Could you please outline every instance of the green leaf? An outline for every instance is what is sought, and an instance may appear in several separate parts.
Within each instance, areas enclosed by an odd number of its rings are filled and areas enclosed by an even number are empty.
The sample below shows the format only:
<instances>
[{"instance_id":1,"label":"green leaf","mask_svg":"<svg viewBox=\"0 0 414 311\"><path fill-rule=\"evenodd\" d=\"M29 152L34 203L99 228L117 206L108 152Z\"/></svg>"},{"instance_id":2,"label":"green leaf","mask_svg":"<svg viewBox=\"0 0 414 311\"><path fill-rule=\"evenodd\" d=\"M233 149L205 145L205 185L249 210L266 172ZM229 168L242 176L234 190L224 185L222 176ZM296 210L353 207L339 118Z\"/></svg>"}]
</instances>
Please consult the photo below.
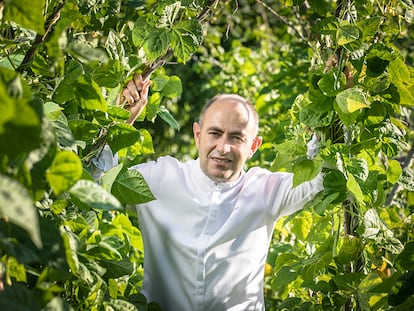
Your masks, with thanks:
<instances>
[{"instance_id":1,"label":"green leaf","mask_svg":"<svg viewBox=\"0 0 414 311\"><path fill-rule=\"evenodd\" d=\"M172 128L176 130L178 130L180 129L180 125L178 122L170 112L168 109L163 106L161 106L158 115Z\"/></svg>"},{"instance_id":2,"label":"green leaf","mask_svg":"<svg viewBox=\"0 0 414 311\"><path fill-rule=\"evenodd\" d=\"M109 128L108 136L109 140L108 139L108 144L111 148L112 152L115 153L122 149L132 145L140 139L140 135L138 131L132 126L128 124L120 123L122 124L117 124Z\"/></svg>"},{"instance_id":3,"label":"green leaf","mask_svg":"<svg viewBox=\"0 0 414 311\"><path fill-rule=\"evenodd\" d=\"M385 72L388 65L393 59L395 59L396 55L394 55L392 49L382 44L373 44L370 49L365 58L366 64L366 71L367 75L373 77L377 77Z\"/></svg>"},{"instance_id":4,"label":"green leaf","mask_svg":"<svg viewBox=\"0 0 414 311\"><path fill-rule=\"evenodd\" d=\"M49 102L45 102L43 106L44 113L50 120L54 121L58 119L64 109L57 104L53 102L47 101Z\"/></svg>"},{"instance_id":5,"label":"green leaf","mask_svg":"<svg viewBox=\"0 0 414 311\"><path fill-rule=\"evenodd\" d=\"M403 245L398 239L393 236L393 232L389 229L381 219L378 214L374 208L367 210L363 218L362 236L367 239L374 240L376 244L380 245L383 248L394 254L399 254L403 249Z\"/></svg>"},{"instance_id":6,"label":"green leaf","mask_svg":"<svg viewBox=\"0 0 414 311\"><path fill-rule=\"evenodd\" d=\"M322 163L321 161L311 160L305 157L303 157L295 161L293 168L293 174L294 172L293 181L293 187L295 187L303 183L304 182L312 180L316 175L320 172Z\"/></svg>"},{"instance_id":7,"label":"green leaf","mask_svg":"<svg viewBox=\"0 0 414 311\"><path fill-rule=\"evenodd\" d=\"M291 222L292 224L292 233L294 233L298 239L303 240L301 241L306 240L313 224L313 219L311 213L308 211L302 211L302 213L297 214L293 219Z\"/></svg>"},{"instance_id":8,"label":"green leaf","mask_svg":"<svg viewBox=\"0 0 414 311\"><path fill-rule=\"evenodd\" d=\"M13 278L18 282L27 282L27 280L25 266L17 261L16 258L8 256L6 266L6 275L9 277Z\"/></svg>"},{"instance_id":9,"label":"green leaf","mask_svg":"<svg viewBox=\"0 0 414 311\"><path fill-rule=\"evenodd\" d=\"M27 288L24 284L14 283L10 286L5 286L3 290L0 293L0 309L10 311L26 311L41 310L35 292Z\"/></svg>"},{"instance_id":10,"label":"green leaf","mask_svg":"<svg viewBox=\"0 0 414 311\"><path fill-rule=\"evenodd\" d=\"M322 95L318 101L312 102L307 104L300 109L299 114L299 118L300 122L306 125L311 128L324 127L330 125L334 116L333 104L333 100L326 97Z\"/></svg>"},{"instance_id":11,"label":"green leaf","mask_svg":"<svg viewBox=\"0 0 414 311\"><path fill-rule=\"evenodd\" d=\"M387 176L387 180L392 184L394 184L398 182L402 174L402 170L401 165L397 160L390 159L389 161L388 159Z\"/></svg>"},{"instance_id":12,"label":"green leaf","mask_svg":"<svg viewBox=\"0 0 414 311\"><path fill-rule=\"evenodd\" d=\"M166 29L156 29L150 33L148 38L146 42L144 43L143 47L146 55L149 61L151 62L155 61L158 57L165 55L171 42L171 32Z\"/></svg>"},{"instance_id":13,"label":"green leaf","mask_svg":"<svg viewBox=\"0 0 414 311\"><path fill-rule=\"evenodd\" d=\"M413 271L414 269L414 241L410 241L405 244L404 249L398 256L396 260L396 262L402 269L403 270Z\"/></svg>"},{"instance_id":14,"label":"green leaf","mask_svg":"<svg viewBox=\"0 0 414 311\"><path fill-rule=\"evenodd\" d=\"M339 240L339 242L337 246L339 250L335 259L338 263L343 264L347 264L352 261L357 259L364 247L360 238L356 236L348 235L343 235Z\"/></svg>"},{"instance_id":15,"label":"green leaf","mask_svg":"<svg viewBox=\"0 0 414 311\"><path fill-rule=\"evenodd\" d=\"M67 83L66 84L75 82L78 79L84 74L84 71L82 65L79 61L71 59L69 59L65 64L65 74L63 78L63 83Z\"/></svg>"},{"instance_id":16,"label":"green leaf","mask_svg":"<svg viewBox=\"0 0 414 311\"><path fill-rule=\"evenodd\" d=\"M306 153L306 148L304 144L299 143L296 141L284 141L283 143L275 145L274 147L276 151L276 156L271 166L271 171L287 171L292 172L295 161L294 161L296 157L302 155Z\"/></svg>"},{"instance_id":17,"label":"green leaf","mask_svg":"<svg viewBox=\"0 0 414 311\"><path fill-rule=\"evenodd\" d=\"M150 154L154 153L154 149L152 137L149 131L145 129L139 129L139 132L143 140L140 145L141 145L140 154Z\"/></svg>"},{"instance_id":18,"label":"green leaf","mask_svg":"<svg viewBox=\"0 0 414 311\"><path fill-rule=\"evenodd\" d=\"M349 273L345 274L340 274L333 276L332 280L334 281L336 286L341 290L352 290L356 288L360 283L361 281L365 276L365 274L361 273Z\"/></svg>"},{"instance_id":19,"label":"green leaf","mask_svg":"<svg viewBox=\"0 0 414 311\"><path fill-rule=\"evenodd\" d=\"M172 26L174 22L177 17L181 7L181 1L177 1L171 4L167 5L165 5L162 9L162 11L156 25L157 28L164 28L168 27L168 28L172 27Z\"/></svg>"},{"instance_id":20,"label":"green leaf","mask_svg":"<svg viewBox=\"0 0 414 311\"><path fill-rule=\"evenodd\" d=\"M393 84L397 89L399 98L399 104L406 106L412 107L414 104L414 78L411 78L409 68L410 67L406 66L401 58L397 58L390 62L389 67L389 75L391 80Z\"/></svg>"},{"instance_id":21,"label":"green leaf","mask_svg":"<svg viewBox=\"0 0 414 311\"><path fill-rule=\"evenodd\" d=\"M100 264L106 269L105 277L110 278L117 278L121 277L125 275L129 275L133 273L135 269L135 265L129 259L115 260L109 260L101 259L103 260L99 260Z\"/></svg>"},{"instance_id":22,"label":"green leaf","mask_svg":"<svg viewBox=\"0 0 414 311\"><path fill-rule=\"evenodd\" d=\"M121 210L124 208L122 206L116 198L106 191L100 186L93 182L88 180L79 180L70 190L69 192L73 201L80 207L85 209L90 208L112 211L113 210Z\"/></svg>"},{"instance_id":23,"label":"green leaf","mask_svg":"<svg viewBox=\"0 0 414 311\"><path fill-rule=\"evenodd\" d=\"M203 38L201 26L197 20L186 20L180 22L176 25L173 28L171 40L171 45L175 55L179 61L184 63L191 57L192 53L196 52L198 48L201 44Z\"/></svg>"},{"instance_id":24,"label":"green leaf","mask_svg":"<svg viewBox=\"0 0 414 311\"><path fill-rule=\"evenodd\" d=\"M137 307L131 303L125 300L119 299L110 299L109 301L105 301L103 304L105 309L103 310L114 310L133 311L138 311Z\"/></svg>"},{"instance_id":25,"label":"green leaf","mask_svg":"<svg viewBox=\"0 0 414 311\"><path fill-rule=\"evenodd\" d=\"M118 285L116 281L112 278L109 278L108 281L108 286L109 296L113 299L117 298L118 294Z\"/></svg>"},{"instance_id":26,"label":"green leaf","mask_svg":"<svg viewBox=\"0 0 414 311\"><path fill-rule=\"evenodd\" d=\"M360 204L364 205L364 196L360 186L353 175L352 174L348 174L347 187L348 191L352 193L355 198Z\"/></svg>"},{"instance_id":27,"label":"green leaf","mask_svg":"<svg viewBox=\"0 0 414 311\"><path fill-rule=\"evenodd\" d=\"M58 118L60 119L52 123L55 131L56 136L58 140L59 145L66 149L76 150L76 142L74 138L73 134L69 127L67 123L66 118Z\"/></svg>"},{"instance_id":28,"label":"green leaf","mask_svg":"<svg viewBox=\"0 0 414 311\"><path fill-rule=\"evenodd\" d=\"M68 123L70 129L73 134L75 139L80 140L85 140L85 141L96 138L101 128L98 124L93 123L87 120L81 119L75 119L73 120L69 120Z\"/></svg>"},{"instance_id":29,"label":"green leaf","mask_svg":"<svg viewBox=\"0 0 414 311\"><path fill-rule=\"evenodd\" d=\"M358 26L362 31L364 41L365 40L369 42L375 35L379 30L379 29L381 22L381 16L375 16L364 19L358 21Z\"/></svg>"},{"instance_id":30,"label":"green leaf","mask_svg":"<svg viewBox=\"0 0 414 311\"><path fill-rule=\"evenodd\" d=\"M132 41L134 45L134 46L139 47L143 46L143 45L148 38L150 33L155 29L149 25L146 21L146 18L142 17L140 17L135 21L134 26L132 32Z\"/></svg>"},{"instance_id":31,"label":"green leaf","mask_svg":"<svg viewBox=\"0 0 414 311\"><path fill-rule=\"evenodd\" d=\"M95 82L85 75L83 75L74 82L73 87L74 97L80 107L87 110L96 110L106 112L107 106L105 99L103 97L102 92L96 82Z\"/></svg>"},{"instance_id":32,"label":"green leaf","mask_svg":"<svg viewBox=\"0 0 414 311\"><path fill-rule=\"evenodd\" d=\"M398 58L393 59L389 64L389 74L392 81L409 82L411 78L409 70L407 66L402 59L398 57Z\"/></svg>"},{"instance_id":33,"label":"green leaf","mask_svg":"<svg viewBox=\"0 0 414 311\"><path fill-rule=\"evenodd\" d=\"M325 17L327 18L323 18L316 21L314 27L313 25L313 30L317 33L328 35L336 35L337 32L339 27L338 20L334 17Z\"/></svg>"},{"instance_id":34,"label":"green leaf","mask_svg":"<svg viewBox=\"0 0 414 311\"><path fill-rule=\"evenodd\" d=\"M354 25L343 22L338 29L336 35L336 40L338 45L342 46L350 43L359 39L359 28Z\"/></svg>"},{"instance_id":35,"label":"green leaf","mask_svg":"<svg viewBox=\"0 0 414 311\"><path fill-rule=\"evenodd\" d=\"M45 30L44 29L44 18L43 14L44 8L44 0L20 0L16 1L6 1L4 11L4 21L12 21L20 25L25 28L33 30L39 34L43 34Z\"/></svg>"},{"instance_id":36,"label":"green leaf","mask_svg":"<svg viewBox=\"0 0 414 311\"><path fill-rule=\"evenodd\" d=\"M128 170L125 172L120 174L117 178L113 184L112 189L112 193L124 204L138 204L147 202L155 199L143 177L138 171L134 170Z\"/></svg>"},{"instance_id":37,"label":"green leaf","mask_svg":"<svg viewBox=\"0 0 414 311\"><path fill-rule=\"evenodd\" d=\"M122 62L125 57L125 50L123 46L122 42L116 32L112 30L110 30L108 35L107 40L105 43L105 47L112 60L120 61Z\"/></svg>"},{"instance_id":38,"label":"green leaf","mask_svg":"<svg viewBox=\"0 0 414 311\"><path fill-rule=\"evenodd\" d=\"M77 155L70 151L65 150L58 153L46 173L46 178L53 190L56 195L60 195L74 185L79 179L82 175L82 165L81 161Z\"/></svg>"},{"instance_id":39,"label":"green leaf","mask_svg":"<svg viewBox=\"0 0 414 311\"><path fill-rule=\"evenodd\" d=\"M334 201L331 203L337 203L341 202L345 197L346 199L347 191L347 181L344 175L338 170L330 170L325 174L323 183L324 187L324 191L325 191L327 195L337 193L339 194L338 198Z\"/></svg>"},{"instance_id":40,"label":"green leaf","mask_svg":"<svg viewBox=\"0 0 414 311\"><path fill-rule=\"evenodd\" d=\"M368 101L364 92L358 88L354 87L355 88L350 88L340 92L336 96L336 102L339 108L342 112L346 114L348 113L352 113L360 109L370 107L370 103Z\"/></svg>"},{"instance_id":41,"label":"green leaf","mask_svg":"<svg viewBox=\"0 0 414 311\"><path fill-rule=\"evenodd\" d=\"M122 260L121 248L125 245L118 236L114 235L110 236L106 235L99 236L98 241L93 241L97 244L92 243L92 245L88 245L88 255L97 259L112 260Z\"/></svg>"},{"instance_id":42,"label":"green leaf","mask_svg":"<svg viewBox=\"0 0 414 311\"><path fill-rule=\"evenodd\" d=\"M74 88L72 84L70 84L64 83L64 79L56 88L53 93L52 96L53 101L59 104L64 104L74 99Z\"/></svg>"},{"instance_id":43,"label":"green leaf","mask_svg":"<svg viewBox=\"0 0 414 311\"><path fill-rule=\"evenodd\" d=\"M6 154L13 157L20 153L32 150L40 146L41 116L41 104L39 100L33 98L32 94L26 83L12 70L0 67L0 93L1 97L0 114L0 153Z\"/></svg>"},{"instance_id":44,"label":"green leaf","mask_svg":"<svg viewBox=\"0 0 414 311\"><path fill-rule=\"evenodd\" d=\"M277 274L283 267L289 267L289 268L296 265L300 262L300 258L297 256L293 254L287 253L282 253L277 256L276 262L274 266L274 270Z\"/></svg>"},{"instance_id":45,"label":"green leaf","mask_svg":"<svg viewBox=\"0 0 414 311\"><path fill-rule=\"evenodd\" d=\"M74 308L66 302L63 298L59 297L53 297L52 299L48 301L45 307L45 310L50 311L74 311Z\"/></svg>"},{"instance_id":46,"label":"green leaf","mask_svg":"<svg viewBox=\"0 0 414 311\"><path fill-rule=\"evenodd\" d=\"M13 119L16 113L16 107L14 101L15 100L10 97L9 97L7 93L7 89L5 84L1 83L0 86L0 97L2 98L2 102L0 106L0 135L5 131L4 126L5 128L6 123Z\"/></svg>"},{"instance_id":47,"label":"green leaf","mask_svg":"<svg viewBox=\"0 0 414 311\"><path fill-rule=\"evenodd\" d=\"M71 271L74 275L78 275L79 274L80 264L79 259L77 253L79 246L79 240L78 236L71 231L69 227L70 226L64 225L60 226L59 230L62 238L65 249L66 260L71 270Z\"/></svg>"},{"instance_id":48,"label":"green leaf","mask_svg":"<svg viewBox=\"0 0 414 311\"><path fill-rule=\"evenodd\" d=\"M318 85L323 94L329 97L331 97L336 96L339 92L345 90L346 80L345 76L341 71L338 76L337 71L331 71L323 75L321 79L318 81Z\"/></svg>"},{"instance_id":49,"label":"green leaf","mask_svg":"<svg viewBox=\"0 0 414 311\"><path fill-rule=\"evenodd\" d=\"M108 61L108 56L106 52L102 49L93 47L85 42L79 41L71 41L67 47L68 51L73 57L81 62L93 62L104 63Z\"/></svg>"},{"instance_id":50,"label":"green leaf","mask_svg":"<svg viewBox=\"0 0 414 311\"><path fill-rule=\"evenodd\" d=\"M111 60L106 63L99 66L94 70L93 75L93 79L100 87L114 88L123 82L124 78L124 69L121 62L117 60Z\"/></svg>"},{"instance_id":51,"label":"green leaf","mask_svg":"<svg viewBox=\"0 0 414 311\"><path fill-rule=\"evenodd\" d=\"M130 112L124 108L117 106L109 106L107 112L109 116L115 119L122 120L127 120L130 116Z\"/></svg>"},{"instance_id":52,"label":"green leaf","mask_svg":"<svg viewBox=\"0 0 414 311\"><path fill-rule=\"evenodd\" d=\"M162 95L163 95L168 98L175 98L180 96L182 92L182 84L180 78L177 76L172 76L168 77L168 80L164 85L161 91Z\"/></svg>"},{"instance_id":53,"label":"green leaf","mask_svg":"<svg viewBox=\"0 0 414 311\"><path fill-rule=\"evenodd\" d=\"M101 185L106 191L111 192L112 187L117 177L123 168L124 167L122 163L120 164L115 166L106 171L101 178Z\"/></svg>"},{"instance_id":54,"label":"green leaf","mask_svg":"<svg viewBox=\"0 0 414 311\"><path fill-rule=\"evenodd\" d=\"M37 211L28 192L21 184L7 176L0 175L0 215L4 217L5 215L9 220L9 221L17 225L27 231L35 244L39 247L42 245Z\"/></svg>"}]
</instances>

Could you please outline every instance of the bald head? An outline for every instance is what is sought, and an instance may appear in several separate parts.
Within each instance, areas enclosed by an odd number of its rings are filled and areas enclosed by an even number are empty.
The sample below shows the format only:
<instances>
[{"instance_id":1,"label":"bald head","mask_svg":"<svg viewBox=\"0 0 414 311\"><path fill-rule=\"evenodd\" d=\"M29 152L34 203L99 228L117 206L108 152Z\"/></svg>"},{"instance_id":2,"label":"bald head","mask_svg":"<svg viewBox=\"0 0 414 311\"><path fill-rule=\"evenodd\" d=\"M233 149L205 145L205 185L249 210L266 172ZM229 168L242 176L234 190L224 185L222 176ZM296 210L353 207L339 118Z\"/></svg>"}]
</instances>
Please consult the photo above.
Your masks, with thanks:
<instances>
[{"instance_id":1,"label":"bald head","mask_svg":"<svg viewBox=\"0 0 414 311\"><path fill-rule=\"evenodd\" d=\"M256 136L258 132L259 126L259 119L258 114L254 106L251 102L240 96L236 94L219 94L214 97L203 106L201 113L199 122L201 126L207 111L213 104L222 105L230 102L242 104L246 110L248 117L248 122L252 122L255 130L254 136Z\"/></svg>"}]
</instances>

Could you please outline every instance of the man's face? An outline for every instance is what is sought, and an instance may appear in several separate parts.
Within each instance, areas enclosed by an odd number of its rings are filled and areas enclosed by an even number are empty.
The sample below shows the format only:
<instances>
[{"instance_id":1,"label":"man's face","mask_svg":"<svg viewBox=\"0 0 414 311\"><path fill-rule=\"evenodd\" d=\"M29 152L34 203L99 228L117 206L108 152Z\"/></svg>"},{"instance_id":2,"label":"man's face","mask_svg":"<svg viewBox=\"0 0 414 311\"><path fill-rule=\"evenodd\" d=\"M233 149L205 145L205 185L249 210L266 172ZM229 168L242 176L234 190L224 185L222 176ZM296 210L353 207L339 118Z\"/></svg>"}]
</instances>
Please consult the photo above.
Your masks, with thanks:
<instances>
[{"instance_id":1,"label":"man's face","mask_svg":"<svg viewBox=\"0 0 414 311\"><path fill-rule=\"evenodd\" d=\"M216 100L206 111L201 124L195 122L193 128L195 142L198 150L201 169L210 179L220 182L230 182L236 180L240 175L246 160L250 158L259 147L261 143L261 138L255 136L256 132L256 126L252 114L246 106L236 100L229 98Z\"/></svg>"}]
</instances>

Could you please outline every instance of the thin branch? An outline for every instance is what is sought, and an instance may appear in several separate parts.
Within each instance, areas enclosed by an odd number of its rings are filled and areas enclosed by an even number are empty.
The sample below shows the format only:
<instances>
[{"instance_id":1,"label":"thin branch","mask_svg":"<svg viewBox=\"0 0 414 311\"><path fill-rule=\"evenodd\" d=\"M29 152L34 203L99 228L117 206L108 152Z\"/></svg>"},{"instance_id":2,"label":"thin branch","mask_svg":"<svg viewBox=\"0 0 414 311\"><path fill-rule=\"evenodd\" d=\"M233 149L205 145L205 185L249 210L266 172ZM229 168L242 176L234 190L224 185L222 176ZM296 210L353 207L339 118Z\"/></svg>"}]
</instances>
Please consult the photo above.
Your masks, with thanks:
<instances>
[{"instance_id":1,"label":"thin branch","mask_svg":"<svg viewBox=\"0 0 414 311\"><path fill-rule=\"evenodd\" d=\"M64 6L67 0L61 0L57 5L53 11L48 17L45 22L44 26L45 32L43 35L37 34L33 43L29 50L26 53L24 58L22 62L16 71L22 73L32 62L36 51L42 43L46 41L51 34L56 24L60 17L60 13Z\"/></svg>"}]
</instances>

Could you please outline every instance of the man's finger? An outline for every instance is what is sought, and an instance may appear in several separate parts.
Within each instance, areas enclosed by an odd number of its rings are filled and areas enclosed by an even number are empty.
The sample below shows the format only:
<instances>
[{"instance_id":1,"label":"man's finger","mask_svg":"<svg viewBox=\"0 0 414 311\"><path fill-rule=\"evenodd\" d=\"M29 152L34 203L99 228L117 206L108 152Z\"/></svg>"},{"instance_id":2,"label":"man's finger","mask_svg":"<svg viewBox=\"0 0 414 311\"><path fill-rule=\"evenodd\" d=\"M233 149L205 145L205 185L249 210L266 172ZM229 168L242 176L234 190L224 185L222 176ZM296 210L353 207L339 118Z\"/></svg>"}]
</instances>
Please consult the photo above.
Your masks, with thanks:
<instances>
[{"instance_id":1,"label":"man's finger","mask_svg":"<svg viewBox=\"0 0 414 311\"><path fill-rule=\"evenodd\" d=\"M146 80L142 82L141 98L147 98L148 96L150 86L152 82L150 80Z\"/></svg>"},{"instance_id":2,"label":"man's finger","mask_svg":"<svg viewBox=\"0 0 414 311\"><path fill-rule=\"evenodd\" d=\"M140 99L140 96L136 86L134 82L135 81L129 80L127 84L127 89L129 90L130 96L131 96L136 100Z\"/></svg>"},{"instance_id":3,"label":"man's finger","mask_svg":"<svg viewBox=\"0 0 414 311\"><path fill-rule=\"evenodd\" d=\"M135 74L134 77L134 83L138 91L141 91L143 87L143 83L142 76L139 74Z\"/></svg>"},{"instance_id":4,"label":"man's finger","mask_svg":"<svg viewBox=\"0 0 414 311\"><path fill-rule=\"evenodd\" d=\"M127 88L122 91L122 97L124 97L124 98L128 103L128 104L132 105L135 101L134 97L131 94L129 89Z\"/></svg>"}]
</instances>

